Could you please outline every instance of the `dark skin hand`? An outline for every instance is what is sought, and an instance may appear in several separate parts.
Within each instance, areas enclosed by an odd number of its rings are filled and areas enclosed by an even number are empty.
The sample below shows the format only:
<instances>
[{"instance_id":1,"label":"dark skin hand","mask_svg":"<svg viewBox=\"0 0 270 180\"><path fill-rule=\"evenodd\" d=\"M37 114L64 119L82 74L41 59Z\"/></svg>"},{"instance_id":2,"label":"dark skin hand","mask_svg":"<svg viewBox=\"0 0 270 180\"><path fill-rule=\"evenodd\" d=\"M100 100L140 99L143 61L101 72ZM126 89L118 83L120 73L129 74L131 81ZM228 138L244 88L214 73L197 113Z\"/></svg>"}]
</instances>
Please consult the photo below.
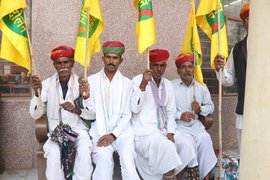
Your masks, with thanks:
<instances>
[{"instance_id":1,"label":"dark skin hand","mask_svg":"<svg viewBox=\"0 0 270 180\"><path fill-rule=\"evenodd\" d=\"M32 80L31 85L35 92L35 96L38 97L38 89L40 89L41 91L42 86L41 82L38 76L34 75L31 76Z\"/></svg>"},{"instance_id":2,"label":"dark skin hand","mask_svg":"<svg viewBox=\"0 0 270 180\"><path fill-rule=\"evenodd\" d=\"M169 133L168 132L167 137L170 141L175 142L174 139L174 134L173 133Z\"/></svg>"},{"instance_id":3,"label":"dark skin hand","mask_svg":"<svg viewBox=\"0 0 270 180\"><path fill-rule=\"evenodd\" d=\"M202 111L201 110L200 106L198 102L194 100L191 105L192 107L192 111L193 109L194 113L198 114Z\"/></svg>"},{"instance_id":4,"label":"dark skin hand","mask_svg":"<svg viewBox=\"0 0 270 180\"><path fill-rule=\"evenodd\" d=\"M62 104L59 105L62 107L62 108L72 113L79 115L81 114L81 110L77 108L70 102L66 102Z\"/></svg>"},{"instance_id":5,"label":"dark skin hand","mask_svg":"<svg viewBox=\"0 0 270 180\"><path fill-rule=\"evenodd\" d=\"M113 143L114 139L114 137L112 135L108 134L107 135L103 135L98 141L97 143L97 147L105 147Z\"/></svg>"},{"instance_id":6,"label":"dark skin hand","mask_svg":"<svg viewBox=\"0 0 270 180\"><path fill-rule=\"evenodd\" d=\"M225 57L221 55L218 54L215 58L214 61L215 66L215 70L219 72L220 68L222 70L224 67L224 61Z\"/></svg>"},{"instance_id":7,"label":"dark skin hand","mask_svg":"<svg viewBox=\"0 0 270 180\"><path fill-rule=\"evenodd\" d=\"M148 69L144 71L142 80L140 85L140 89L143 91L144 91L148 83L148 82L152 80L152 70L150 69Z\"/></svg>"},{"instance_id":8,"label":"dark skin hand","mask_svg":"<svg viewBox=\"0 0 270 180\"><path fill-rule=\"evenodd\" d=\"M88 81L86 80L82 80L82 81L79 87L80 94L82 95L83 99L88 99L90 97L90 93Z\"/></svg>"},{"instance_id":9,"label":"dark skin hand","mask_svg":"<svg viewBox=\"0 0 270 180\"><path fill-rule=\"evenodd\" d=\"M186 122L189 122L193 119L195 119L195 114L191 112L186 112L182 113L182 114L180 118L182 120Z\"/></svg>"}]
</instances>

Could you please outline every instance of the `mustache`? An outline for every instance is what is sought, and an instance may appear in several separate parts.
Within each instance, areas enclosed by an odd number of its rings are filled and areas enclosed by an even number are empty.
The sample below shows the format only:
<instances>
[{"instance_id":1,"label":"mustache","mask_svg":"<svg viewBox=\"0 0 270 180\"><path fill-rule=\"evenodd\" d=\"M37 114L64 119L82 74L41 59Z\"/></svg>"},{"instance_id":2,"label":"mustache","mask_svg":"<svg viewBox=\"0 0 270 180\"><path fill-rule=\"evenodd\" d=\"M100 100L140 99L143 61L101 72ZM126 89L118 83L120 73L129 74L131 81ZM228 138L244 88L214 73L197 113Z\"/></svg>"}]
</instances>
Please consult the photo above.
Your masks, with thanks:
<instances>
[{"instance_id":1,"label":"mustache","mask_svg":"<svg viewBox=\"0 0 270 180\"><path fill-rule=\"evenodd\" d=\"M60 69L58 72L68 71L68 69Z\"/></svg>"},{"instance_id":2,"label":"mustache","mask_svg":"<svg viewBox=\"0 0 270 180\"><path fill-rule=\"evenodd\" d=\"M186 72L188 73L184 73L185 76L192 76L192 73Z\"/></svg>"},{"instance_id":3,"label":"mustache","mask_svg":"<svg viewBox=\"0 0 270 180\"><path fill-rule=\"evenodd\" d=\"M115 67L115 65L111 63L106 66L111 66Z\"/></svg>"}]
</instances>

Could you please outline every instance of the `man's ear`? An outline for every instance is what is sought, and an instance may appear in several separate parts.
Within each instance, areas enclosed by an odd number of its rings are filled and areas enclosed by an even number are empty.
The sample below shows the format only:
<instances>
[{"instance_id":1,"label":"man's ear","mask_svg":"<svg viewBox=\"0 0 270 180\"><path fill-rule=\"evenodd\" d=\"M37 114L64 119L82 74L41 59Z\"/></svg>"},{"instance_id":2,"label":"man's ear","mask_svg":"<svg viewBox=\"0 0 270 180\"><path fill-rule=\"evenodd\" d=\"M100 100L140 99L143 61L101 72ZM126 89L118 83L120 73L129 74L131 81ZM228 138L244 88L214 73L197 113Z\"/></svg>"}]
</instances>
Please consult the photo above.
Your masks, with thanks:
<instances>
[{"instance_id":1,"label":"man's ear","mask_svg":"<svg viewBox=\"0 0 270 180\"><path fill-rule=\"evenodd\" d=\"M122 56L119 64L121 64L123 61L123 59Z\"/></svg>"},{"instance_id":2,"label":"man's ear","mask_svg":"<svg viewBox=\"0 0 270 180\"><path fill-rule=\"evenodd\" d=\"M72 67L71 65L72 69L75 63L75 60L72 60Z\"/></svg>"}]
</instances>

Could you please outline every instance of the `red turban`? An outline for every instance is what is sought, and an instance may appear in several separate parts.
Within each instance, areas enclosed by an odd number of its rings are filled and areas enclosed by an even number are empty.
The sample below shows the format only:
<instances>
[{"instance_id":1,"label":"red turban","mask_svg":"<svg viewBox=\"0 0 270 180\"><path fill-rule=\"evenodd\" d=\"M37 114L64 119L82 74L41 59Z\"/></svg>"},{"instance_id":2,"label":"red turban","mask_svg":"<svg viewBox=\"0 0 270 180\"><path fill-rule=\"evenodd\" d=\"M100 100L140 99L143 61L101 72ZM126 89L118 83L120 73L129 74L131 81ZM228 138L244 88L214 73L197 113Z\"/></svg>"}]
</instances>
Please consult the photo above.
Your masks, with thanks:
<instances>
[{"instance_id":1,"label":"red turban","mask_svg":"<svg viewBox=\"0 0 270 180\"><path fill-rule=\"evenodd\" d=\"M67 57L71 60L74 60L74 53L75 53L74 49L68 46L59 46L57 47L51 51L51 59L54 61L60 57Z\"/></svg>"},{"instance_id":2,"label":"red turban","mask_svg":"<svg viewBox=\"0 0 270 180\"><path fill-rule=\"evenodd\" d=\"M246 3L242 8L240 11L240 18L244 21L248 16L249 18L249 10L250 4L248 3Z\"/></svg>"},{"instance_id":3,"label":"red turban","mask_svg":"<svg viewBox=\"0 0 270 180\"><path fill-rule=\"evenodd\" d=\"M184 63L189 62L193 63L194 61L194 59L193 54L187 53L182 53L180 54L176 57L175 62L176 67L178 67L182 65Z\"/></svg>"},{"instance_id":4,"label":"red turban","mask_svg":"<svg viewBox=\"0 0 270 180\"><path fill-rule=\"evenodd\" d=\"M104 43L103 46L103 54L109 54L109 53L122 55L125 51L125 47L123 43L119 41L108 41Z\"/></svg>"},{"instance_id":5,"label":"red turban","mask_svg":"<svg viewBox=\"0 0 270 180\"><path fill-rule=\"evenodd\" d=\"M149 54L149 60L152 62L167 62L167 61L169 57L170 56L168 51L167 50L159 49L154 49L150 51Z\"/></svg>"}]
</instances>

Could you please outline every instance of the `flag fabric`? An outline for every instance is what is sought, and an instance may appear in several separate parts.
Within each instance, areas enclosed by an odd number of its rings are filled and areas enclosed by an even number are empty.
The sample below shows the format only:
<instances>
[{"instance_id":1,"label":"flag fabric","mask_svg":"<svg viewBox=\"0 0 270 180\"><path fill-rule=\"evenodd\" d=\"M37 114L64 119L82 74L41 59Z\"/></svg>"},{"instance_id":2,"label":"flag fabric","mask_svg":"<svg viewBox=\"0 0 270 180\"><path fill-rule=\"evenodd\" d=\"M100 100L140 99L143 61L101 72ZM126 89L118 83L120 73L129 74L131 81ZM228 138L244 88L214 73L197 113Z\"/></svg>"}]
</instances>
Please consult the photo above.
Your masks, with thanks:
<instances>
[{"instance_id":1,"label":"flag fabric","mask_svg":"<svg viewBox=\"0 0 270 180\"><path fill-rule=\"evenodd\" d=\"M78 33L76 43L75 55L74 59L82 65L87 67L90 63L91 55L92 55L100 51L100 38L99 38L104 27L104 22L103 18L100 4L99 0L82 0L82 6L79 25ZM86 49L87 35L87 25L89 30L88 37L88 57L87 64L85 64ZM88 7L90 10L90 14L88 18L88 15Z\"/></svg>"},{"instance_id":2,"label":"flag fabric","mask_svg":"<svg viewBox=\"0 0 270 180\"><path fill-rule=\"evenodd\" d=\"M197 22L200 27L206 34L211 40L211 55L210 60L211 68L214 69L214 59L218 52L218 15L217 10L219 7L220 11L220 40L221 42L220 53L226 57L228 57L228 46L226 28L224 13L222 5L222 0L200 0L200 3L197 10L196 16Z\"/></svg>"},{"instance_id":3,"label":"flag fabric","mask_svg":"<svg viewBox=\"0 0 270 180\"><path fill-rule=\"evenodd\" d=\"M195 60L194 69L194 79L203 85L205 85L203 81L203 76L201 68L202 62L202 52L201 48L200 39L197 27L195 15L195 9L194 0L192 0L192 2L189 20L186 30L186 33L184 41L182 48L181 53L190 53L194 55L194 62Z\"/></svg>"},{"instance_id":4,"label":"flag fabric","mask_svg":"<svg viewBox=\"0 0 270 180\"><path fill-rule=\"evenodd\" d=\"M25 0L1 0L0 9L0 28L2 32L2 37L0 53L0 58L10 61L14 63L27 69L29 74L31 71L31 64L29 48L28 42L27 29L24 15L24 11L27 6Z\"/></svg>"},{"instance_id":5,"label":"flag fabric","mask_svg":"<svg viewBox=\"0 0 270 180\"><path fill-rule=\"evenodd\" d=\"M138 20L136 26L136 32L138 39L138 51L140 54L146 49L156 42L156 36L154 19L152 7L152 0L134 0L134 6L135 8L138 12Z\"/></svg>"}]
</instances>

